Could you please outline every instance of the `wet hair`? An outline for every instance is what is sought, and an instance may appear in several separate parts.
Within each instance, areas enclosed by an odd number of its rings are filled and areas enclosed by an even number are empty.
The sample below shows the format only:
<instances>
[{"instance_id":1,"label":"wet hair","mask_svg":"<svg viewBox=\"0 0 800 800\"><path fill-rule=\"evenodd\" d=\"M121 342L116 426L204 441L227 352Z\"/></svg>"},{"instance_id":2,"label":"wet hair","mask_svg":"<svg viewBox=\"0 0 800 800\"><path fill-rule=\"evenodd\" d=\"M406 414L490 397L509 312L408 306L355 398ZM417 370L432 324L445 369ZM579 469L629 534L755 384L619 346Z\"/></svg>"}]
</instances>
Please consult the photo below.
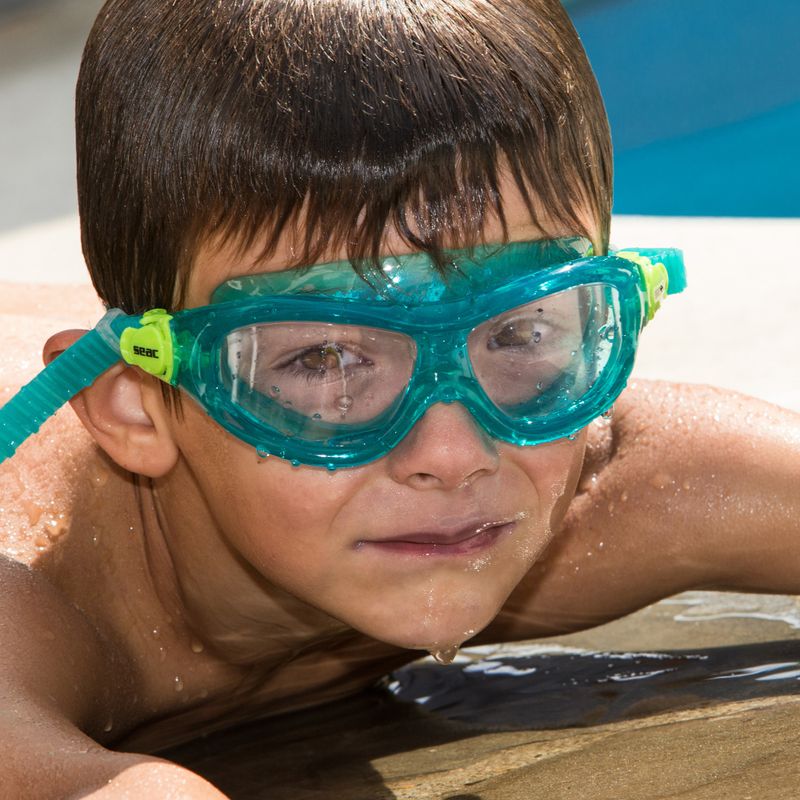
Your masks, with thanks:
<instances>
[{"instance_id":1,"label":"wet hair","mask_svg":"<svg viewBox=\"0 0 800 800\"><path fill-rule=\"evenodd\" d=\"M271 255L281 234L296 225L303 235L290 267L317 262L324 253L344 248L355 268L378 261L388 225L393 225L404 240L445 268L448 241L468 248L480 243L487 216L494 213L507 231L498 184L506 173L515 179L534 223L593 238L599 252L607 246L611 201L611 145L604 105L581 43L559 0L126 0L108 0L96 20L85 49L77 89L78 189L84 254L97 291L106 303L133 313L155 306L181 308L193 259L202 244L234 241L243 249L264 241L263 257Z\"/></svg>"}]
</instances>

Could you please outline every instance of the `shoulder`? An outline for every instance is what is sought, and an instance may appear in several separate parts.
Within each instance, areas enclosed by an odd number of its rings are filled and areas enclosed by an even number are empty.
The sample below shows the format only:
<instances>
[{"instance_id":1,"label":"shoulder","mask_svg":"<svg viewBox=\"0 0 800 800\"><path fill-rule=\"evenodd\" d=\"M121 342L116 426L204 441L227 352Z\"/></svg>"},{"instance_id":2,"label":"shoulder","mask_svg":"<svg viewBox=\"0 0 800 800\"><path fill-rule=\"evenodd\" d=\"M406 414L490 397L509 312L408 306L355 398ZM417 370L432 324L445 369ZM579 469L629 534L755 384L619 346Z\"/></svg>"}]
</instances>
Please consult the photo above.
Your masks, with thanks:
<instances>
[{"instance_id":1,"label":"shoulder","mask_svg":"<svg viewBox=\"0 0 800 800\"><path fill-rule=\"evenodd\" d=\"M71 410L67 406L45 423L40 432L22 445L14 457L0 464L0 553L30 564L38 553L65 531L68 510L81 483L91 478L87 474L96 456L96 449ZM91 326L97 318L100 305L90 286L39 286L0 283L0 406L10 399L19 387L33 378L42 367L41 350L46 339L56 331L66 328Z\"/></svg>"},{"instance_id":2,"label":"shoulder","mask_svg":"<svg viewBox=\"0 0 800 800\"><path fill-rule=\"evenodd\" d=\"M92 328L102 313L102 306L90 286L43 286L0 282L0 392L6 396L32 378L42 366L41 355L42 347L48 337L59 330L71 328Z\"/></svg>"},{"instance_id":3,"label":"shoulder","mask_svg":"<svg viewBox=\"0 0 800 800\"><path fill-rule=\"evenodd\" d=\"M82 729L90 731L97 727L101 708L111 694L110 688L126 670L121 659L102 640L95 629L76 606L40 572L13 560L0 556L0 649L4 654L0 668L0 694L9 691L40 706L52 708Z\"/></svg>"}]
</instances>

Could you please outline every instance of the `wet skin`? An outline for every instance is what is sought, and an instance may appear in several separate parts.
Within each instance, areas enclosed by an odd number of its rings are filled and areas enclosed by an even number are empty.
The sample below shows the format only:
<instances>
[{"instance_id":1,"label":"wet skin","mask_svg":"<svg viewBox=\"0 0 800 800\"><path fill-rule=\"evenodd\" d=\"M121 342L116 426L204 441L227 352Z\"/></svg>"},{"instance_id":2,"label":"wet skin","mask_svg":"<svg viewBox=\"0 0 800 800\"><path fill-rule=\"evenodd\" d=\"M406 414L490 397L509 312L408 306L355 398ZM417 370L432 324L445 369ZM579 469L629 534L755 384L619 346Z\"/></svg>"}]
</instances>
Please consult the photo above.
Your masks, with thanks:
<instances>
[{"instance_id":1,"label":"wet skin","mask_svg":"<svg viewBox=\"0 0 800 800\"><path fill-rule=\"evenodd\" d=\"M85 428L67 411L0 469L3 547L12 558L31 564L32 573L8 563L2 583L3 623L4 680L21 703L22 720L47 718L54 741L79 750L84 741L78 729L100 742L149 750L242 719L320 702L356 690L425 649L442 649L454 644L527 638L590 627L685 588L709 587L799 592L797 477L800 431L797 416L747 398L698 387L639 384L620 397L613 421L594 424L575 440L526 449L489 441L460 406L434 406L399 447L379 462L334 474L259 457L252 448L230 438L188 400L181 420L165 409L158 384L133 370L117 367L74 404ZM230 253L209 251L194 272L187 305L204 305L216 284L232 275ZM420 552L399 552L395 542L432 531L455 539L473 529L484 539L431 558ZM26 311L51 312L22 287L8 302L16 330L50 327L26 321ZM509 212L510 238L534 238L536 231ZM55 353L75 337L64 333L48 346ZM280 252L272 263L243 265L261 271L280 266ZM16 383L13 365L7 363L4 383ZM63 297L54 297L52 314L63 306Z\"/></svg>"}]
</instances>

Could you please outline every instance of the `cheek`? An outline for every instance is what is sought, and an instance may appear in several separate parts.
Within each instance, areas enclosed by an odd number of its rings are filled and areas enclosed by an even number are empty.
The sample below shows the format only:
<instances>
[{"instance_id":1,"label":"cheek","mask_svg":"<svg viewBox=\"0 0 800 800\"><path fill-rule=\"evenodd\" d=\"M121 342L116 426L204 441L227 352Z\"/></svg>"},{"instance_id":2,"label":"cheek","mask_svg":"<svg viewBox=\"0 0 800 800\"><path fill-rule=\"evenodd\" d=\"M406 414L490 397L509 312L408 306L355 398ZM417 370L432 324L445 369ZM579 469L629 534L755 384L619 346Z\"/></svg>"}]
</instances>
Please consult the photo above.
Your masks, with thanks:
<instances>
[{"instance_id":1,"label":"cheek","mask_svg":"<svg viewBox=\"0 0 800 800\"><path fill-rule=\"evenodd\" d=\"M578 433L574 440L564 439L535 447L512 448L509 458L523 477L525 481L532 485L538 498L543 522L547 521L550 533L558 528L562 521L575 492L582 468L588 431L584 429Z\"/></svg>"},{"instance_id":2,"label":"cheek","mask_svg":"<svg viewBox=\"0 0 800 800\"><path fill-rule=\"evenodd\" d=\"M310 576L314 569L307 556L312 545L316 554L333 545L328 534L335 525L337 518L363 484L368 468L359 468L330 472L324 469L292 466L289 462L273 457L261 458L255 449L228 434L195 406L186 409L185 418L175 434L186 463L190 465L193 480L222 536L261 571L288 568L291 560L305 561L306 573Z\"/></svg>"}]
</instances>

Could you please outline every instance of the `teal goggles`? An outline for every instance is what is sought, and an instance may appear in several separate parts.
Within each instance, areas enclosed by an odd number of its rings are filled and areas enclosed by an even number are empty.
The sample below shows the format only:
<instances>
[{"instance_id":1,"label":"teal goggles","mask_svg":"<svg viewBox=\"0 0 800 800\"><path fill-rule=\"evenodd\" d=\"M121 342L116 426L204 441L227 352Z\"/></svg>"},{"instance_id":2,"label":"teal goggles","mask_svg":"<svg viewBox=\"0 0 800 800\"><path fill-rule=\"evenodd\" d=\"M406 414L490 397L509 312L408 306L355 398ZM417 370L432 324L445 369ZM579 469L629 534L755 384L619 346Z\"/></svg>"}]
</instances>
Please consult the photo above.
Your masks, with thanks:
<instances>
[{"instance_id":1,"label":"teal goggles","mask_svg":"<svg viewBox=\"0 0 800 800\"><path fill-rule=\"evenodd\" d=\"M210 305L169 314L159 308L134 317L112 308L94 329L54 361L0 410L0 460L6 457L55 410L120 358L185 391L221 426L262 454L330 469L361 465L384 456L401 441L432 404L459 402L490 437L518 445L534 445L571 436L609 408L622 391L631 372L640 332L666 297L686 287L680 250L618 251L608 256L592 256L588 240L574 238L482 246L469 251L448 251L451 262L443 274L434 269L426 253L382 259L380 266L359 275L344 261L297 270L245 276L225 282L215 290Z\"/></svg>"}]
</instances>

